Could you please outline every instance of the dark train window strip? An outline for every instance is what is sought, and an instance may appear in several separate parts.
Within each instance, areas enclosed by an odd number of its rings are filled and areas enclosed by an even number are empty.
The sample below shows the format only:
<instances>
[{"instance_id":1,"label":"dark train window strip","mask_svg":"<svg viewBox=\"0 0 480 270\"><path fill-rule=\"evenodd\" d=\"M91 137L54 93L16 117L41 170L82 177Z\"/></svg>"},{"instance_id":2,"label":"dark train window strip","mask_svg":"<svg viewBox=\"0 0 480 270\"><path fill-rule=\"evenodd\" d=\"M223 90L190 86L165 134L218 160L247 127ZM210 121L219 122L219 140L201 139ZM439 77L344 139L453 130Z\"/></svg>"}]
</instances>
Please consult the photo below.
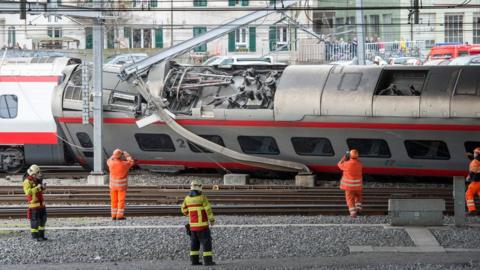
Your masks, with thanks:
<instances>
[{"instance_id":1,"label":"dark train window strip","mask_svg":"<svg viewBox=\"0 0 480 270\"><path fill-rule=\"evenodd\" d=\"M170 136L166 134L156 134L140 133L135 134L135 138L141 150L145 151L160 152L175 152L175 148L172 140Z\"/></svg>"},{"instance_id":2,"label":"dark train window strip","mask_svg":"<svg viewBox=\"0 0 480 270\"><path fill-rule=\"evenodd\" d=\"M226 146L225 145L222 138L220 136L216 135L198 135L201 137L217 144L222 146ZM188 142L188 145L191 151L197 153L212 153L212 152L198 145L191 142Z\"/></svg>"},{"instance_id":3,"label":"dark train window strip","mask_svg":"<svg viewBox=\"0 0 480 270\"><path fill-rule=\"evenodd\" d=\"M247 154L254 154L275 155L279 155L280 153L279 149L275 140L273 137L265 136L238 136L238 141L243 152Z\"/></svg>"},{"instance_id":4,"label":"dark train window strip","mask_svg":"<svg viewBox=\"0 0 480 270\"><path fill-rule=\"evenodd\" d=\"M84 132L78 132L76 135L82 147L87 148L93 148L93 144L88 134Z\"/></svg>"},{"instance_id":5,"label":"dark train window strip","mask_svg":"<svg viewBox=\"0 0 480 270\"><path fill-rule=\"evenodd\" d=\"M291 141L295 151L298 155L311 156L334 156L334 151L330 141L326 138L304 137L291 137Z\"/></svg>"},{"instance_id":6,"label":"dark train window strip","mask_svg":"<svg viewBox=\"0 0 480 270\"><path fill-rule=\"evenodd\" d=\"M466 152L469 153L473 153L474 149L478 147L480 147L480 141L468 141L464 143L465 149Z\"/></svg>"},{"instance_id":7,"label":"dark train window strip","mask_svg":"<svg viewBox=\"0 0 480 270\"><path fill-rule=\"evenodd\" d=\"M358 149L360 157L373 158L391 158L391 153L389 149L388 145L386 141L381 139L366 139L352 138L347 140L347 144L350 149Z\"/></svg>"},{"instance_id":8,"label":"dark train window strip","mask_svg":"<svg viewBox=\"0 0 480 270\"><path fill-rule=\"evenodd\" d=\"M416 140L407 140L404 142L407 152L408 156L413 159L421 159L442 160L446 160L450 159L449 151L446 143L442 141L417 140Z\"/></svg>"},{"instance_id":9,"label":"dark train window strip","mask_svg":"<svg viewBox=\"0 0 480 270\"><path fill-rule=\"evenodd\" d=\"M0 118L7 119L12 119L17 117L18 109L18 99L16 95L1 95L0 98Z\"/></svg>"}]
</instances>

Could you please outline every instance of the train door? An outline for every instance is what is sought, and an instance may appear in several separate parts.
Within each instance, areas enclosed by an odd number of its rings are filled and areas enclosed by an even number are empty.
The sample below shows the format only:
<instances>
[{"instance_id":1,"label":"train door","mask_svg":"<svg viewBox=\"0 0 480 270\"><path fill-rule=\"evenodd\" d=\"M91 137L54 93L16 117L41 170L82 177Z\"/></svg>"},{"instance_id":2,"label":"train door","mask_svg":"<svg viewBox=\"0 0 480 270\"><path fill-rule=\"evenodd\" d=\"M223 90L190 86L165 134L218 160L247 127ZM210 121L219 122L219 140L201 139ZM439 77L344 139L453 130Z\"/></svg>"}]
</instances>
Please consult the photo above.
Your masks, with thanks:
<instances>
[{"instance_id":1,"label":"train door","mask_svg":"<svg viewBox=\"0 0 480 270\"><path fill-rule=\"evenodd\" d=\"M466 66L461 69L451 100L450 113L451 117L457 117L480 118L480 67L476 66Z\"/></svg>"},{"instance_id":2,"label":"train door","mask_svg":"<svg viewBox=\"0 0 480 270\"><path fill-rule=\"evenodd\" d=\"M450 118L450 101L455 84L458 77L459 68L448 66L441 66L439 67L432 67L429 73L426 84L422 92L420 104L420 117L427 117Z\"/></svg>"}]
</instances>

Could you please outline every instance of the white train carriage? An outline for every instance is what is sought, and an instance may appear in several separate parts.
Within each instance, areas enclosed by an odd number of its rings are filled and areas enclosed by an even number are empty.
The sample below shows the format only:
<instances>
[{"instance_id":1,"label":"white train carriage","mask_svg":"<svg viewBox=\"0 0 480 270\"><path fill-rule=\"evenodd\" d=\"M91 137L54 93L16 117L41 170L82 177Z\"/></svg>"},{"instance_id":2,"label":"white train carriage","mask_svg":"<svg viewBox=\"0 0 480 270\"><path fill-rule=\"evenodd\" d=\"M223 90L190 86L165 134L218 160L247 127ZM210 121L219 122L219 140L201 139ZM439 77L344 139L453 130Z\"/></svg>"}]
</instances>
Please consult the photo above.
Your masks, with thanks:
<instances>
[{"instance_id":1,"label":"white train carriage","mask_svg":"<svg viewBox=\"0 0 480 270\"><path fill-rule=\"evenodd\" d=\"M63 165L68 161L63 143L58 138L58 131L51 110L52 93L56 85L62 81L62 71L67 65L80 62L76 59L64 57L44 57L40 58L7 58L0 62L0 171L17 172L29 164L35 163L43 165Z\"/></svg>"}]
</instances>

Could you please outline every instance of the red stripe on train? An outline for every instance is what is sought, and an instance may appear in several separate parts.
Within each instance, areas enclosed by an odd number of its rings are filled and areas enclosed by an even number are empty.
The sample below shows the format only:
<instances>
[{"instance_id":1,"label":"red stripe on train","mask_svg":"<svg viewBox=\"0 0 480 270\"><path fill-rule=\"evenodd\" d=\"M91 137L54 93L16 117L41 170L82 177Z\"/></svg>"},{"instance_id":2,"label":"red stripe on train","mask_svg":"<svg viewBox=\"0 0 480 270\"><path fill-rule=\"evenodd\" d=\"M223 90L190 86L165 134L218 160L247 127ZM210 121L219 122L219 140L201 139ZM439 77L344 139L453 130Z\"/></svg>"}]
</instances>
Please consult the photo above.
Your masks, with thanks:
<instances>
[{"instance_id":1,"label":"red stripe on train","mask_svg":"<svg viewBox=\"0 0 480 270\"><path fill-rule=\"evenodd\" d=\"M0 132L0 144L22 144L20 145L27 144L58 144L57 138L57 134L53 132L54 133L46 132Z\"/></svg>"},{"instance_id":2,"label":"red stripe on train","mask_svg":"<svg viewBox=\"0 0 480 270\"><path fill-rule=\"evenodd\" d=\"M279 121L245 120L206 120L180 119L176 121L183 125L210 126L247 126L270 127L286 127L309 128L342 128L365 129L376 129L399 130L424 130L447 131L480 131L480 125L462 125L440 124L410 124L388 123L368 123L346 122L312 122L290 121ZM133 118L104 118L104 123L111 124L134 124L137 120ZM82 119L78 117L58 117L58 121L62 123L82 123ZM165 122L157 122L154 124L165 125ZM94 122L91 118L89 122Z\"/></svg>"},{"instance_id":3,"label":"red stripe on train","mask_svg":"<svg viewBox=\"0 0 480 270\"><path fill-rule=\"evenodd\" d=\"M25 76L7 76L3 75L1 76L0 77L0 82L53 82L57 83L59 79L59 76L37 76L33 75Z\"/></svg>"},{"instance_id":4,"label":"red stripe on train","mask_svg":"<svg viewBox=\"0 0 480 270\"><path fill-rule=\"evenodd\" d=\"M441 176L445 177L450 176L462 176L466 175L466 170L454 170L432 169L395 168L366 167L364 169L364 173L371 174L394 175L432 176ZM261 170L262 168L235 162L221 162L217 163L213 162L191 161L177 161L155 160L136 160L136 164L143 165L167 165L175 166L182 165L186 167L199 168L219 168L224 167L230 169L238 169ZM322 172L341 173L337 166L309 165L309 168L317 172Z\"/></svg>"}]
</instances>

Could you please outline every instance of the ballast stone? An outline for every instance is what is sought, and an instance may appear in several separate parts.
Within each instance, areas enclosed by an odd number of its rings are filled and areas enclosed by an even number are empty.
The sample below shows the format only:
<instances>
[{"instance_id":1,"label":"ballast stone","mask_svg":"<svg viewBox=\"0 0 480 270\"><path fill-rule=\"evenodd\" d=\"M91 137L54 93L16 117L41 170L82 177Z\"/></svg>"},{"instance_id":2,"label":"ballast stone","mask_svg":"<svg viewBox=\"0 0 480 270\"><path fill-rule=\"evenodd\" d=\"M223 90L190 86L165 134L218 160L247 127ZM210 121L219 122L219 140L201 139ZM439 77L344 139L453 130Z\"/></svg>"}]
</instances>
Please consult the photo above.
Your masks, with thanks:
<instances>
[{"instance_id":1,"label":"ballast stone","mask_svg":"<svg viewBox=\"0 0 480 270\"><path fill-rule=\"evenodd\" d=\"M247 174L225 174L223 178L224 182L224 185L247 185L249 181L249 175Z\"/></svg>"},{"instance_id":2,"label":"ballast stone","mask_svg":"<svg viewBox=\"0 0 480 270\"><path fill-rule=\"evenodd\" d=\"M410 199L389 199L388 206L389 214L391 218L391 225L396 226L439 226L443 225L443 213L445 210L445 200L441 199L427 199L414 198Z\"/></svg>"}]
</instances>

